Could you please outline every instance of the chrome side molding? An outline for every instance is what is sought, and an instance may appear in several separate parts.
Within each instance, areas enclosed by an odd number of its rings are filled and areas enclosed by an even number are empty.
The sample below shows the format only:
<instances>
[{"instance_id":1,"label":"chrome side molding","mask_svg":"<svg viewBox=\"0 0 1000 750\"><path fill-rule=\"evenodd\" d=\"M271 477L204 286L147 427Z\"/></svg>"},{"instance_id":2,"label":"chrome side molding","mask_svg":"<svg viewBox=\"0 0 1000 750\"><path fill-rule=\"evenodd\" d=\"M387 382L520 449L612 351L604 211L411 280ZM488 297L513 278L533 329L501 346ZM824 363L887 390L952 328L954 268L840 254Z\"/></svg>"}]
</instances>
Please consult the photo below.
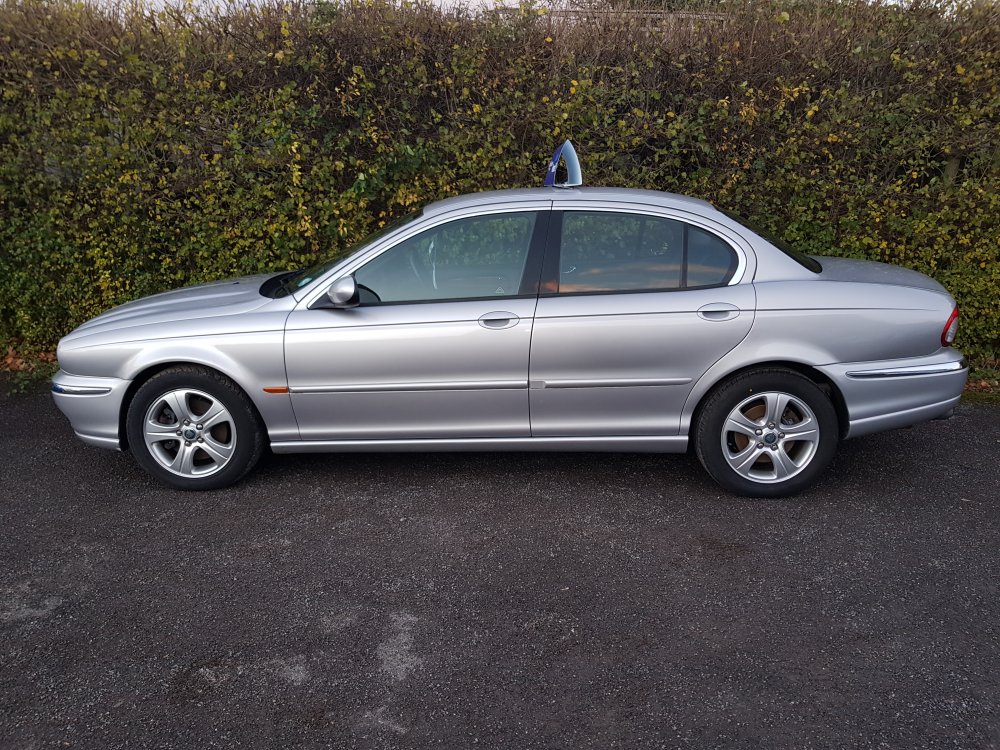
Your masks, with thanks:
<instances>
[{"instance_id":1,"label":"chrome side molding","mask_svg":"<svg viewBox=\"0 0 1000 750\"><path fill-rule=\"evenodd\" d=\"M691 382L692 378L659 378L655 379L645 378L638 379L634 378L627 378L623 379L590 379L532 380L528 382L531 390L548 389L608 388L613 387L642 387L686 385Z\"/></svg>"},{"instance_id":2,"label":"chrome side molding","mask_svg":"<svg viewBox=\"0 0 1000 750\"><path fill-rule=\"evenodd\" d=\"M871 379L905 377L945 374L960 371L966 369L966 362L964 358L960 360L938 364L888 368L882 369L864 370L847 372L848 377L856 379Z\"/></svg>"},{"instance_id":3,"label":"chrome side molding","mask_svg":"<svg viewBox=\"0 0 1000 750\"><path fill-rule=\"evenodd\" d=\"M291 386L288 390L294 394L361 393L431 391L496 390L527 389L528 380L495 380L493 381L464 381L430 382L378 383L364 384Z\"/></svg>"}]
</instances>

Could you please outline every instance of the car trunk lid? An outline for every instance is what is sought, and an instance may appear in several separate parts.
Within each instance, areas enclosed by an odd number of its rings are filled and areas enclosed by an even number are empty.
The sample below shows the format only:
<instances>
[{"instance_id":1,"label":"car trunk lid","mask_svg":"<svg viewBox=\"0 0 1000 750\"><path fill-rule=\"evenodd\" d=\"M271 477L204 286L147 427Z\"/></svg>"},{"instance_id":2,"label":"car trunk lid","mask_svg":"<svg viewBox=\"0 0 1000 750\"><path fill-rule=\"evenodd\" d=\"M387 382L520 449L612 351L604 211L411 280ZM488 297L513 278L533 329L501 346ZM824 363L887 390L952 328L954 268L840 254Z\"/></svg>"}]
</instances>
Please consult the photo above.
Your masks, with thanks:
<instances>
[{"instance_id":1,"label":"car trunk lid","mask_svg":"<svg viewBox=\"0 0 1000 750\"><path fill-rule=\"evenodd\" d=\"M914 270L879 262L822 256L815 258L823 265L819 278L826 281L855 282L885 284L918 288L948 294L947 290L935 280Z\"/></svg>"}]
</instances>

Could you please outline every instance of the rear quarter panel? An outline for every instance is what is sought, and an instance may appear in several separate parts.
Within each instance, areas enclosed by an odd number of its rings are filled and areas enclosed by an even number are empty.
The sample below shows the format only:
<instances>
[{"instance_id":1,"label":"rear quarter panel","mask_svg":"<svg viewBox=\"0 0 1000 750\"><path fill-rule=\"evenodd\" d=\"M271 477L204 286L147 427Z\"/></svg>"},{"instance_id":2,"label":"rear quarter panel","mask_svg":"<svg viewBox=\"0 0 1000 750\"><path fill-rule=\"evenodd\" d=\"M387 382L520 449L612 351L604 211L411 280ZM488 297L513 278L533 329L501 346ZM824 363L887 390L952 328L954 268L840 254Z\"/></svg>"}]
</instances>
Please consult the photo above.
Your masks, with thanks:
<instances>
[{"instance_id":1,"label":"rear quarter panel","mask_svg":"<svg viewBox=\"0 0 1000 750\"><path fill-rule=\"evenodd\" d=\"M940 337L942 329L954 306L952 296L937 290L877 283L829 281L810 279L755 282L758 308L751 331L741 343L706 372L691 391L682 415L682 431L688 430L697 405L715 385L732 373L751 366L775 362L793 362L817 368L840 364L896 361L933 355L941 350Z\"/></svg>"},{"instance_id":2,"label":"rear quarter panel","mask_svg":"<svg viewBox=\"0 0 1000 750\"><path fill-rule=\"evenodd\" d=\"M747 356L786 359L800 349L808 358L804 363L815 365L895 359L928 355L940 348L941 331L955 303L949 295L927 289L874 283L800 280L756 283L758 307L753 329L740 348Z\"/></svg>"}]
</instances>

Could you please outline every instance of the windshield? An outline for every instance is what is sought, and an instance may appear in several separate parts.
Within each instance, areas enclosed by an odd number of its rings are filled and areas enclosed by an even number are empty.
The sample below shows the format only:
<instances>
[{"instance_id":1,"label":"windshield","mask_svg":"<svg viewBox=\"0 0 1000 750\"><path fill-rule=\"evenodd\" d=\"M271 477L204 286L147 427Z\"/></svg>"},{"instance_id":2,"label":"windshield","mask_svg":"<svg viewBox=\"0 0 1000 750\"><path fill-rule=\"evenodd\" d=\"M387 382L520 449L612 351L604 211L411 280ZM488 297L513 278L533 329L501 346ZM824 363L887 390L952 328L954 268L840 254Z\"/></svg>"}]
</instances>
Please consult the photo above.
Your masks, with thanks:
<instances>
[{"instance_id":1,"label":"windshield","mask_svg":"<svg viewBox=\"0 0 1000 750\"><path fill-rule=\"evenodd\" d=\"M423 213L421 209L389 222L380 229L341 251L326 259L306 268L277 277L280 281L272 294L266 295L277 298L287 296L303 288L326 273L345 258L360 249L375 242L385 236L420 217ZM262 294L266 291L262 288Z\"/></svg>"},{"instance_id":2,"label":"windshield","mask_svg":"<svg viewBox=\"0 0 1000 750\"><path fill-rule=\"evenodd\" d=\"M813 273L821 273L822 265L814 258L799 251L788 245L785 241L742 217L723 209L718 209L722 213L750 230L776 247L782 252Z\"/></svg>"}]
</instances>

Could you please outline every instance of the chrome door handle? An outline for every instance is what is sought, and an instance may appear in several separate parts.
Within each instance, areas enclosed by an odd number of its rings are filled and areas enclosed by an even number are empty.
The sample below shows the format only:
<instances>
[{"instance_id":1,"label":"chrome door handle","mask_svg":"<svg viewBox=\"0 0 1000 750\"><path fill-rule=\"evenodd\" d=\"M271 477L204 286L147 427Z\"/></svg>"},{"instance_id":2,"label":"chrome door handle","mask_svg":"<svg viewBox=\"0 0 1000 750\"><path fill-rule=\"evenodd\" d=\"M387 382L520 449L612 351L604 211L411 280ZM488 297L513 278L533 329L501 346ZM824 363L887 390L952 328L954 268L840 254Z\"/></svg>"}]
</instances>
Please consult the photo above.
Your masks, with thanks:
<instances>
[{"instance_id":1,"label":"chrome door handle","mask_svg":"<svg viewBox=\"0 0 1000 750\"><path fill-rule=\"evenodd\" d=\"M515 325L519 322L519 317L512 313L503 311L498 311L485 314L478 319L479 324L485 328L497 330L509 328Z\"/></svg>"},{"instance_id":2,"label":"chrome door handle","mask_svg":"<svg viewBox=\"0 0 1000 750\"><path fill-rule=\"evenodd\" d=\"M705 320L714 322L730 320L738 317L740 313L740 309L736 306L729 303L710 303L699 308L697 312L698 316Z\"/></svg>"}]
</instances>

